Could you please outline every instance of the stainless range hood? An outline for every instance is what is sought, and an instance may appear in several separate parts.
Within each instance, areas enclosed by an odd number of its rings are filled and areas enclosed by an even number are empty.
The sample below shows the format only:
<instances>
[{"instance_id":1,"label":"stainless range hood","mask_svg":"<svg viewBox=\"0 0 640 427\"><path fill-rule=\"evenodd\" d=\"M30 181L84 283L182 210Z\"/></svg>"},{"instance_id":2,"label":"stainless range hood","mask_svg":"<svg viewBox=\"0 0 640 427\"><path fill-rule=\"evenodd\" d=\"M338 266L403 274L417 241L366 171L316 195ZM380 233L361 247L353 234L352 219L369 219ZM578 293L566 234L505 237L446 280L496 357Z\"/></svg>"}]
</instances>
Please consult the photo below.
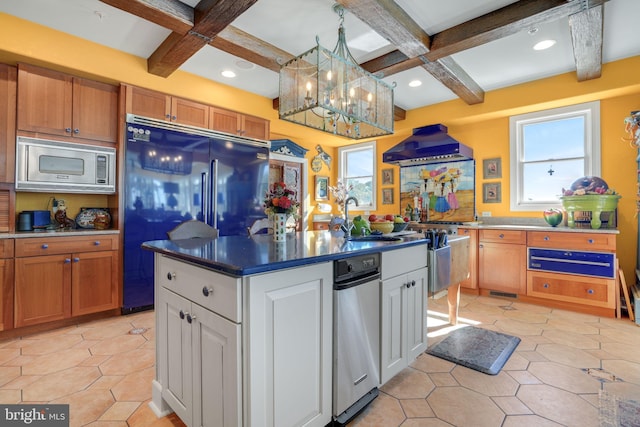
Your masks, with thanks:
<instances>
[{"instance_id":1,"label":"stainless range hood","mask_svg":"<svg viewBox=\"0 0 640 427\"><path fill-rule=\"evenodd\" d=\"M403 166L410 166L450 161L465 160L473 159L473 149L459 142L448 135L447 127L441 124L435 124L418 128L414 128L412 135L387 151L383 155L383 162Z\"/></svg>"}]
</instances>

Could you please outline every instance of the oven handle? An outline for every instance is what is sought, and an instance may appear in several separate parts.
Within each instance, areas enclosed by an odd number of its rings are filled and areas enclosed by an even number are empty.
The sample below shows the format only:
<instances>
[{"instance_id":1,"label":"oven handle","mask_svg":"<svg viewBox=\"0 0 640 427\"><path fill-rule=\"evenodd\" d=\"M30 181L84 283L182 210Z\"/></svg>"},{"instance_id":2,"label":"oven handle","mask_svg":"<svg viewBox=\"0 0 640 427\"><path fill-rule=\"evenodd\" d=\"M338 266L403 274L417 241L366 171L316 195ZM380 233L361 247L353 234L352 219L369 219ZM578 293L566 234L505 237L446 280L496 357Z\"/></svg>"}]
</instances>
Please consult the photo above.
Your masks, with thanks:
<instances>
[{"instance_id":1,"label":"oven handle","mask_svg":"<svg viewBox=\"0 0 640 427\"><path fill-rule=\"evenodd\" d=\"M381 276L379 272L373 272L375 273L354 279L350 279L342 283L338 282L334 282L334 290L338 291L345 290L349 288L363 284L375 280L379 280Z\"/></svg>"},{"instance_id":2,"label":"oven handle","mask_svg":"<svg viewBox=\"0 0 640 427\"><path fill-rule=\"evenodd\" d=\"M554 258L534 256L530 256L530 260L537 260L544 261L559 262L573 264L577 264L590 265L607 267L611 266L611 263L603 262L588 261L572 260L565 259L559 258Z\"/></svg>"}]
</instances>

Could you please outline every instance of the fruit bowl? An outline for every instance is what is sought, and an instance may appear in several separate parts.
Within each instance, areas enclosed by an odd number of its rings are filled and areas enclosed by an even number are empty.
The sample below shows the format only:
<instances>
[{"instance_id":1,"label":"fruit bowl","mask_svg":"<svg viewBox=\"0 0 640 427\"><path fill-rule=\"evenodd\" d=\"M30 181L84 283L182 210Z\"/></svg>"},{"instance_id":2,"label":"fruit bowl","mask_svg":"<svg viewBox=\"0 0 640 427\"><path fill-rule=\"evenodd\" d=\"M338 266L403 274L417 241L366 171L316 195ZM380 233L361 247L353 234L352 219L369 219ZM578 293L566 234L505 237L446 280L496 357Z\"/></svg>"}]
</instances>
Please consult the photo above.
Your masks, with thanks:
<instances>
[{"instance_id":1,"label":"fruit bowl","mask_svg":"<svg viewBox=\"0 0 640 427\"><path fill-rule=\"evenodd\" d=\"M398 232L403 231L407 228L408 224L407 222L404 222L400 223L394 223L393 232Z\"/></svg>"},{"instance_id":2,"label":"fruit bowl","mask_svg":"<svg viewBox=\"0 0 640 427\"><path fill-rule=\"evenodd\" d=\"M390 221L379 221L377 222L371 222L370 225L371 230L376 230L381 232L385 234L391 233L394 229L394 223Z\"/></svg>"}]
</instances>

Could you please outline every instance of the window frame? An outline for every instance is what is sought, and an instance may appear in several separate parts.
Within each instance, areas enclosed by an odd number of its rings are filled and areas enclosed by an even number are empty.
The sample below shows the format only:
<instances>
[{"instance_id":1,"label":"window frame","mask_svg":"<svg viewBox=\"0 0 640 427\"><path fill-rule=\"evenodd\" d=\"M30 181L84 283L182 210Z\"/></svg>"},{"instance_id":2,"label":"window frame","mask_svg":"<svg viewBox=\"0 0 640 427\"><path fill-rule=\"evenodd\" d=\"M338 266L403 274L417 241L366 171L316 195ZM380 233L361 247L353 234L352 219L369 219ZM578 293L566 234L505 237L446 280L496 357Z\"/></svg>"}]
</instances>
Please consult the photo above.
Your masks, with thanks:
<instances>
[{"instance_id":1,"label":"window frame","mask_svg":"<svg viewBox=\"0 0 640 427\"><path fill-rule=\"evenodd\" d=\"M370 141L361 143L344 146L338 148L339 164L339 169L338 178L341 182L346 183L345 177L346 175L346 163L345 158L349 153L357 151L372 150L372 186L371 205L364 205L361 203L356 207L354 203L349 206L349 211L375 211L377 208L377 162L376 141Z\"/></svg>"},{"instance_id":2,"label":"window frame","mask_svg":"<svg viewBox=\"0 0 640 427\"><path fill-rule=\"evenodd\" d=\"M525 125L575 117L583 117L585 125L584 160L584 176L600 176L601 170L600 101L593 101L585 103L512 116L509 118L510 146L510 211L541 211L551 207L562 207L561 200L529 202L523 200L523 158L524 152L523 129Z\"/></svg>"}]
</instances>

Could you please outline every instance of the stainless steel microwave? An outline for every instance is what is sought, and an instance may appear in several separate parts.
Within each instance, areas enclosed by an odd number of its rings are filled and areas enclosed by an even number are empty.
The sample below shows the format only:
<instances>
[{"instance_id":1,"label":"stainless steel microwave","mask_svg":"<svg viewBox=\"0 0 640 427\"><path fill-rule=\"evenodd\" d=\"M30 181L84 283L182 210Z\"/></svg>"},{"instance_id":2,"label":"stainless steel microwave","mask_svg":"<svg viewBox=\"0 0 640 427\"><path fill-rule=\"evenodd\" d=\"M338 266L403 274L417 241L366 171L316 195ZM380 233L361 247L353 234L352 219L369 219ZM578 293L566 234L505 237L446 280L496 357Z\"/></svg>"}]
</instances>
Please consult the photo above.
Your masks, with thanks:
<instances>
[{"instance_id":1,"label":"stainless steel microwave","mask_svg":"<svg viewBox=\"0 0 640 427\"><path fill-rule=\"evenodd\" d=\"M18 136L16 150L16 191L52 192L73 193L93 193L112 194L116 192L115 181L116 152L114 148Z\"/></svg>"}]
</instances>

